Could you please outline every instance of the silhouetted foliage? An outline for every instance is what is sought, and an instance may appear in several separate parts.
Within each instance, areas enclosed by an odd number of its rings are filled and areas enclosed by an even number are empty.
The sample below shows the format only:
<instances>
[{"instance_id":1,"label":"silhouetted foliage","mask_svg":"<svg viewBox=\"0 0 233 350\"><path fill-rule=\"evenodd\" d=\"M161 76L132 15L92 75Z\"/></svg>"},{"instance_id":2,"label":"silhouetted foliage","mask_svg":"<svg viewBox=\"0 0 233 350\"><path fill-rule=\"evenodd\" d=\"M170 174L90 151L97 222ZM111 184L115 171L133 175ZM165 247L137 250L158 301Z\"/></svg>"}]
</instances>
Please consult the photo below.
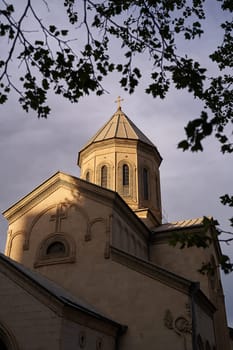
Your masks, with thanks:
<instances>
[{"instance_id":1,"label":"silhouetted foliage","mask_svg":"<svg viewBox=\"0 0 233 350\"><path fill-rule=\"evenodd\" d=\"M183 150L203 151L203 139L213 134L220 143L222 153L233 153L233 144L228 135L232 135L233 113L233 99L231 70L233 66L233 21L225 20L221 25L224 34L222 43L209 57L216 64L218 75L210 77L205 67L191 57L179 54L176 41L182 37L185 42L200 37L203 33L202 24L205 20L205 0L98 0L64 0L64 14L77 37L85 38L83 45L73 40L69 30L53 23L47 25L36 9L31 0L25 0L23 8L22 2L12 1L8 3L2 0L0 11L0 35L7 49L0 53L0 104L6 103L10 92L15 89L19 96L19 102L25 111L34 110L39 117L47 117L51 111L46 98L49 90L53 90L55 94L60 95L72 102L78 102L80 97L95 92L98 96L105 92L103 81L105 76L112 72L118 72L120 77L119 84L126 91L133 93L144 73L135 63L135 56L142 55L150 59L152 68L146 92L154 97L164 98L172 85L179 89L185 89L202 102L204 108L196 119L189 121L185 128L186 138L177 145ZM123 60L117 63L110 49L112 42L117 42L123 53ZM214 0L220 3L222 12L229 15L233 10L233 2L229 0ZM18 62L19 72L19 80L12 73L12 63ZM232 197L222 196L222 203L232 206ZM28 30L28 20L35 24L36 30ZM40 3L49 11L49 4L44 0ZM194 244L199 245L199 241L194 240ZM233 217L230 222L233 226Z\"/></svg>"}]
</instances>

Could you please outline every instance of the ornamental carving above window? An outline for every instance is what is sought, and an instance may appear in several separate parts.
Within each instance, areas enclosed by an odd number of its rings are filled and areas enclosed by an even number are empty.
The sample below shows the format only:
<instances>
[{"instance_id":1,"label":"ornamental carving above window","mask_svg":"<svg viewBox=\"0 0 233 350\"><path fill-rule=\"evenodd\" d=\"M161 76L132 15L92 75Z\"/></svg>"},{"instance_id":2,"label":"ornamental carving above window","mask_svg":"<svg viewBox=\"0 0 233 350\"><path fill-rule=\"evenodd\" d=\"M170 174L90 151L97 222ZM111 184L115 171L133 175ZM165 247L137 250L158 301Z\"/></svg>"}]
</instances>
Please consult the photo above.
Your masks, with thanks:
<instances>
[{"instance_id":1,"label":"ornamental carving above window","mask_svg":"<svg viewBox=\"0 0 233 350\"><path fill-rule=\"evenodd\" d=\"M46 237L39 247L34 265L34 267L39 267L39 266L55 264L62 263L70 263L75 261L75 243L69 235L61 233L53 234Z\"/></svg>"}]
</instances>

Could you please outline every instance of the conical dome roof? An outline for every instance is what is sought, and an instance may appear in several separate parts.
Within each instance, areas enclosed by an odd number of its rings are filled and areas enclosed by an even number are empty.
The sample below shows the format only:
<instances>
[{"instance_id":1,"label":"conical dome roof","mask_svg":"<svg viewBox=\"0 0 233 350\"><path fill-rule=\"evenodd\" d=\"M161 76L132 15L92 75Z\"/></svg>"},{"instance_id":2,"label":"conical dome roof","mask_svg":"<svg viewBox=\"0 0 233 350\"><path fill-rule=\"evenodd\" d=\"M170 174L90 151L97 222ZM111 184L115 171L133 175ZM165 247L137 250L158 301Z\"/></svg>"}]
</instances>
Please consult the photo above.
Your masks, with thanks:
<instances>
[{"instance_id":1,"label":"conical dome roof","mask_svg":"<svg viewBox=\"0 0 233 350\"><path fill-rule=\"evenodd\" d=\"M140 131L137 127L125 114L119 106L117 110L114 114L106 124L96 133L82 149L81 151L88 147L90 145L94 143L100 142L105 140L117 138L120 139L137 140L156 148L154 144Z\"/></svg>"}]
</instances>

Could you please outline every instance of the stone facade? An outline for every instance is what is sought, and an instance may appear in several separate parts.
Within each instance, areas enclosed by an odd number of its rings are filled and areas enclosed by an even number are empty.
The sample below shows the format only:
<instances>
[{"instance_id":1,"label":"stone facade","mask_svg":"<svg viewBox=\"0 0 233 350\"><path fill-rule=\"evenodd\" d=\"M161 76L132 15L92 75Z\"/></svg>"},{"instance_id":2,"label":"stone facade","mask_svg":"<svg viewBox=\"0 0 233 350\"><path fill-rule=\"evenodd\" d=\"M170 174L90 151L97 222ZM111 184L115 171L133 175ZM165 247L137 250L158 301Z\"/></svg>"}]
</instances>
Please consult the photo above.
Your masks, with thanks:
<instances>
[{"instance_id":1,"label":"stone facade","mask_svg":"<svg viewBox=\"0 0 233 350\"><path fill-rule=\"evenodd\" d=\"M133 350L156 349L186 350L207 349L230 350L230 340L226 322L224 299L218 267L213 275L202 275L197 272L201 262L217 265L221 253L218 242L205 250L194 248L180 250L169 245L169 240L173 232L192 233L203 233L203 219L189 220L171 224L162 224L159 166L162 159L157 149L119 108L110 120L80 151L78 161L81 168L81 179L64 173L58 172L5 212L9 225L5 256L0 257L0 287L0 340L6 349L110 349ZM28 338L22 336L22 327L27 330ZM15 319L13 312L18 309ZM9 306L11 298L13 303Z\"/></svg>"},{"instance_id":2,"label":"stone facade","mask_svg":"<svg viewBox=\"0 0 233 350\"><path fill-rule=\"evenodd\" d=\"M19 264L15 263L1 255L0 262L0 349L19 350L59 349L62 350L73 350L85 348L98 350L104 347L111 350L115 349L115 345L118 333L124 332L124 327L91 310L77 299L75 300L66 292L49 281L34 273Z\"/></svg>"}]
</instances>

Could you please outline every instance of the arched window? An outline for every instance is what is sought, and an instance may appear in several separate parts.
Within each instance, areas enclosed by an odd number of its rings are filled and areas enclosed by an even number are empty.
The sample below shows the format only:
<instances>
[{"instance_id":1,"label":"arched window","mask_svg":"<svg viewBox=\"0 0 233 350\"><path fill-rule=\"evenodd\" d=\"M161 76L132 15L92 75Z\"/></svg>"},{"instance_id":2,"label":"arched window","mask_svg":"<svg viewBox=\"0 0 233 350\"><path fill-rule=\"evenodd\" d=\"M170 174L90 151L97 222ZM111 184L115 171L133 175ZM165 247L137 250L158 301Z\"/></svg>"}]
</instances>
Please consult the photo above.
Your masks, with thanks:
<instances>
[{"instance_id":1,"label":"arched window","mask_svg":"<svg viewBox=\"0 0 233 350\"><path fill-rule=\"evenodd\" d=\"M65 263L71 263L75 261L76 250L76 246L74 241L72 237L67 234L58 233L60 234L52 234L46 237L38 248L36 259L33 267L38 267L46 265Z\"/></svg>"},{"instance_id":2,"label":"arched window","mask_svg":"<svg viewBox=\"0 0 233 350\"><path fill-rule=\"evenodd\" d=\"M126 164L124 164L122 168L122 172L123 186L128 186L129 184L129 166Z\"/></svg>"},{"instance_id":3,"label":"arched window","mask_svg":"<svg viewBox=\"0 0 233 350\"><path fill-rule=\"evenodd\" d=\"M67 255L66 249L65 245L61 242L59 241L55 241L48 246L46 251L46 255L60 256L64 256Z\"/></svg>"},{"instance_id":4,"label":"arched window","mask_svg":"<svg viewBox=\"0 0 233 350\"><path fill-rule=\"evenodd\" d=\"M105 165L101 167L101 186L107 188L107 166Z\"/></svg>"},{"instance_id":5,"label":"arched window","mask_svg":"<svg viewBox=\"0 0 233 350\"><path fill-rule=\"evenodd\" d=\"M86 174L86 181L90 182L90 173L89 170Z\"/></svg>"},{"instance_id":6,"label":"arched window","mask_svg":"<svg viewBox=\"0 0 233 350\"><path fill-rule=\"evenodd\" d=\"M123 164L122 169L122 185L123 195L128 196L129 194L129 166L127 164Z\"/></svg>"},{"instance_id":7,"label":"arched window","mask_svg":"<svg viewBox=\"0 0 233 350\"><path fill-rule=\"evenodd\" d=\"M146 168L143 168L143 198L146 200L150 199L149 198L149 186L148 171Z\"/></svg>"}]
</instances>

